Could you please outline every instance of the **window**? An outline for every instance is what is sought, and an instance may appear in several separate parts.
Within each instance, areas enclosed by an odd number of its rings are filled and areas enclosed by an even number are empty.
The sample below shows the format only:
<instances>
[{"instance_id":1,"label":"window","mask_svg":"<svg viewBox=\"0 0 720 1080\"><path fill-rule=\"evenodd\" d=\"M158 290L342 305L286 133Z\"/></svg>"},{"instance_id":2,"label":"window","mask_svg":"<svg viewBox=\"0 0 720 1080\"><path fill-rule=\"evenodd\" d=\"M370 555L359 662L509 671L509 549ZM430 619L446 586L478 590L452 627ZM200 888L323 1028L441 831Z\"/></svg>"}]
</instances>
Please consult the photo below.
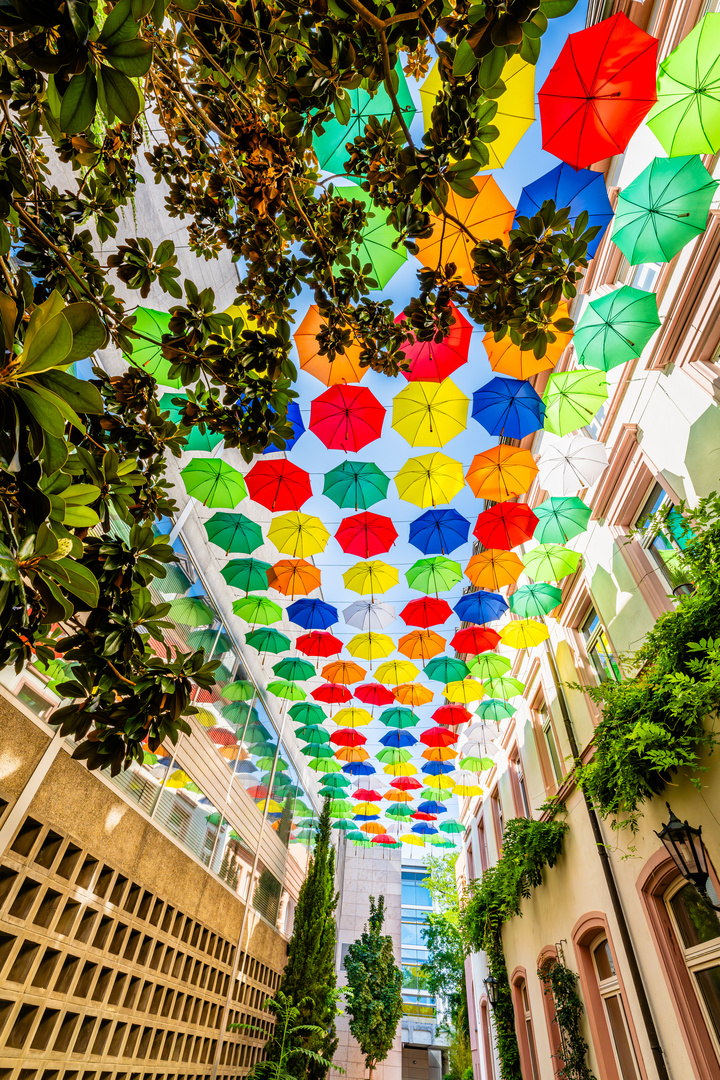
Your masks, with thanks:
<instances>
[{"instance_id":1,"label":"window","mask_svg":"<svg viewBox=\"0 0 720 1080\"><path fill-rule=\"evenodd\" d=\"M665 898L687 967L709 1031L718 1049L720 1049L720 917L694 885L685 883L682 879L668 890Z\"/></svg>"},{"instance_id":2,"label":"window","mask_svg":"<svg viewBox=\"0 0 720 1080\"><path fill-rule=\"evenodd\" d=\"M559 749L551 716L545 703L543 703L537 710L537 714L540 721L544 741L553 775L555 780L558 785L562 783L563 779L563 773L561 765Z\"/></svg>"},{"instance_id":3,"label":"window","mask_svg":"<svg viewBox=\"0 0 720 1080\"><path fill-rule=\"evenodd\" d=\"M616 1063L621 1080L639 1080L639 1072L628 1025L627 1018L611 950L607 937L603 935L593 943L591 950L593 965L609 1031L611 1035Z\"/></svg>"},{"instance_id":4,"label":"window","mask_svg":"<svg viewBox=\"0 0 720 1080\"><path fill-rule=\"evenodd\" d=\"M580 627L580 632L585 642L586 652L592 664L599 682L603 682L610 679L621 682L621 673L606 634L597 614L594 609L590 609Z\"/></svg>"},{"instance_id":5,"label":"window","mask_svg":"<svg viewBox=\"0 0 720 1080\"><path fill-rule=\"evenodd\" d=\"M655 483L637 516L636 527L640 534L640 542L668 583L673 588L684 583L685 578L677 563L679 554L685 547L689 537L688 530L683 518L673 507L672 502L660 484ZM659 527L656 516L663 513L663 524Z\"/></svg>"},{"instance_id":6,"label":"window","mask_svg":"<svg viewBox=\"0 0 720 1080\"><path fill-rule=\"evenodd\" d=\"M494 1059L492 1049L492 1043L487 1001L483 1001L480 1008L483 1048L485 1063L485 1074L488 1080L494 1080Z\"/></svg>"},{"instance_id":7,"label":"window","mask_svg":"<svg viewBox=\"0 0 720 1080\"><path fill-rule=\"evenodd\" d=\"M661 269L661 263L647 263L631 265L624 256L619 265L616 276L616 282L645 291L652 292Z\"/></svg>"},{"instance_id":8,"label":"window","mask_svg":"<svg viewBox=\"0 0 720 1080\"><path fill-rule=\"evenodd\" d=\"M525 978L519 977L514 984L514 1000L520 1048L521 1065L523 1080L539 1080L539 1073L532 1018L529 1001L527 983Z\"/></svg>"},{"instance_id":9,"label":"window","mask_svg":"<svg viewBox=\"0 0 720 1080\"><path fill-rule=\"evenodd\" d=\"M484 816L478 821L478 836L480 860L480 868L482 872L488 868L489 864L489 860Z\"/></svg>"},{"instance_id":10,"label":"window","mask_svg":"<svg viewBox=\"0 0 720 1080\"><path fill-rule=\"evenodd\" d=\"M491 796L491 805L498 836L498 843L500 846L504 833L504 819L502 806L497 789Z\"/></svg>"},{"instance_id":11,"label":"window","mask_svg":"<svg viewBox=\"0 0 720 1080\"><path fill-rule=\"evenodd\" d=\"M466 843L465 853L466 857L467 873L469 880L473 880L476 877L474 865L472 826L471 828Z\"/></svg>"},{"instance_id":12,"label":"window","mask_svg":"<svg viewBox=\"0 0 720 1080\"><path fill-rule=\"evenodd\" d=\"M527 818L532 817L525 781L522 764L517 750L511 761L511 772L516 798L516 808L518 815Z\"/></svg>"}]
</instances>

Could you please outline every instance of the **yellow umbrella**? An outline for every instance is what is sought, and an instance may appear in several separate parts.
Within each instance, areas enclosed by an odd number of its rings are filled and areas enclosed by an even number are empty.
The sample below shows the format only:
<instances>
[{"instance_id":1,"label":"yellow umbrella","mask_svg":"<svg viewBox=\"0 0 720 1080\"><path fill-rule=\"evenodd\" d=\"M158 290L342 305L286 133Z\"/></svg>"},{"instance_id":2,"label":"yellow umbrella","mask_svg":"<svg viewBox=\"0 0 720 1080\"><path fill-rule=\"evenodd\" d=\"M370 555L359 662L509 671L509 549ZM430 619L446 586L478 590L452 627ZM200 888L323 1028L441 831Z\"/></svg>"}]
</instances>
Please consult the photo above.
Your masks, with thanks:
<instances>
[{"instance_id":1,"label":"yellow umbrella","mask_svg":"<svg viewBox=\"0 0 720 1080\"><path fill-rule=\"evenodd\" d=\"M399 577L398 570L379 560L357 562L343 574L343 580L346 588L363 595L380 595L398 584Z\"/></svg>"},{"instance_id":2,"label":"yellow umbrella","mask_svg":"<svg viewBox=\"0 0 720 1080\"><path fill-rule=\"evenodd\" d=\"M486 695L482 685L474 679L464 679L450 682L444 687L442 692L444 697L450 702L454 703L467 704L481 700Z\"/></svg>"},{"instance_id":3,"label":"yellow umbrella","mask_svg":"<svg viewBox=\"0 0 720 1080\"><path fill-rule=\"evenodd\" d=\"M350 746L344 746L335 751L334 758L348 762L362 762L368 759L369 753L361 746L354 747Z\"/></svg>"},{"instance_id":4,"label":"yellow umbrella","mask_svg":"<svg viewBox=\"0 0 720 1080\"><path fill-rule=\"evenodd\" d=\"M412 682L419 674L419 670L413 662L409 661L399 661L395 660L381 664L377 670L376 675L377 681L386 685L397 685L404 682Z\"/></svg>"},{"instance_id":5,"label":"yellow umbrella","mask_svg":"<svg viewBox=\"0 0 720 1080\"><path fill-rule=\"evenodd\" d=\"M499 632L500 637L503 644L515 649L531 648L548 639L550 630L544 624L531 619L510 621Z\"/></svg>"},{"instance_id":6,"label":"yellow umbrella","mask_svg":"<svg viewBox=\"0 0 720 1080\"><path fill-rule=\"evenodd\" d=\"M303 558L322 552L325 548L330 534L319 518L296 511L292 511L275 517L270 526L267 535L280 552L296 557Z\"/></svg>"},{"instance_id":7,"label":"yellow umbrella","mask_svg":"<svg viewBox=\"0 0 720 1080\"><path fill-rule=\"evenodd\" d=\"M422 836L414 834L404 834L398 838L404 843L417 846L426 846Z\"/></svg>"},{"instance_id":8,"label":"yellow umbrella","mask_svg":"<svg viewBox=\"0 0 720 1080\"><path fill-rule=\"evenodd\" d=\"M192 779L182 770L178 769L166 780L165 786L169 788L183 788L189 784L193 783Z\"/></svg>"},{"instance_id":9,"label":"yellow umbrella","mask_svg":"<svg viewBox=\"0 0 720 1080\"><path fill-rule=\"evenodd\" d=\"M208 728L216 726L218 722L217 717L213 716L208 710L203 709L199 709L194 715L195 722L196 721L203 726Z\"/></svg>"},{"instance_id":10,"label":"yellow umbrella","mask_svg":"<svg viewBox=\"0 0 720 1080\"><path fill-rule=\"evenodd\" d=\"M469 400L449 378L439 383L411 382L394 397L393 404L393 415L392 426L410 445L435 446L442 447L454 437L466 429Z\"/></svg>"},{"instance_id":11,"label":"yellow umbrella","mask_svg":"<svg viewBox=\"0 0 720 1080\"><path fill-rule=\"evenodd\" d=\"M484 790L477 785L464 782L459 782L453 789L453 794L463 797L469 797L482 794Z\"/></svg>"},{"instance_id":12,"label":"yellow umbrella","mask_svg":"<svg viewBox=\"0 0 720 1080\"><path fill-rule=\"evenodd\" d=\"M407 683L392 688L392 691L397 701L404 705L409 705L412 707L420 706L429 702L433 699L434 695L433 691L428 687L421 684L413 684Z\"/></svg>"},{"instance_id":13,"label":"yellow umbrella","mask_svg":"<svg viewBox=\"0 0 720 1080\"><path fill-rule=\"evenodd\" d=\"M358 802L353 808L354 814L361 815L374 816L378 814L378 808L375 803L369 802Z\"/></svg>"},{"instance_id":14,"label":"yellow umbrella","mask_svg":"<svg viewBox=\"0 0 720 1080\"><path fill-rule=\"evenodd\" d=\"M388 657L395 649L395 643L388 635L371 631L366 633L356 634L347 644L347 649L350 654L367 660L371 660L381 657Z\"/></svg>"},{"instance_id":15,"label":"yellow umbrella","mask_svg":"<svg viewBox=\"0 0 720 1080\"><path fill-rule=\"evenodd\" d=\"M372 720L372 714L366 709L353 706L349 706L340 709L331 720L339 727L343 727L356 728L368 725Z\"/></svg>"},{"instance_id":16,"label":"yellow umbrella","mask_svg":"<svg viewBox=\"0 0 720 1080\"><path fill-rule=\"evenodd\" d=\"M266 806L269 813L282 813L283 808L279 803L272 799L261 800L256 804L261 812L265 812Z\"/></svg>"},{"instance_id":17,"label":"yellow umbrella","mask_svg":"<svg viewBox=\"0 0 720 1080\"><path fill-rule=\"evenodd\" d=\"M437 452L408 460L395 477L396 488L401 499L423 508L448 503L464 488L465 482L462 464L442 453Z\"/></svg>"},{"instance_id":18,"label":"yellow umbrella","mask_svg":"<svg viewBox=\"0 0 720 1080\"><path fill-rule=\"evenodd\" d=\"M395 776L408 776L416 774L418 772L417 767L408 762L397 762L399 763L389 764L384 766L384 771Z\"/></svg>"},{"instance_id":19,"label":"yellow umbrella","mask_svg":"<svg viewBox=\"0 0 720 1080\"><path fill-rule=\"evenodd\" d=\"M447 775L439 775L426 777L424 782L426 787L437 790L452 789L456 786L456 781L451 777Z\"/></svg>"},{"instance_id":20,"label":"yellow umbrella","mask_svg":"<svg viewBox=\"0 0 720 1080\"><path fill-rule=\"evenodd\" d=\"M524 564L515 552L499 549L488 549L471 556L464 573L475 586L496 591L502 587L515 583L520 576L524 569Z\"/></svg>"}]
</instances>

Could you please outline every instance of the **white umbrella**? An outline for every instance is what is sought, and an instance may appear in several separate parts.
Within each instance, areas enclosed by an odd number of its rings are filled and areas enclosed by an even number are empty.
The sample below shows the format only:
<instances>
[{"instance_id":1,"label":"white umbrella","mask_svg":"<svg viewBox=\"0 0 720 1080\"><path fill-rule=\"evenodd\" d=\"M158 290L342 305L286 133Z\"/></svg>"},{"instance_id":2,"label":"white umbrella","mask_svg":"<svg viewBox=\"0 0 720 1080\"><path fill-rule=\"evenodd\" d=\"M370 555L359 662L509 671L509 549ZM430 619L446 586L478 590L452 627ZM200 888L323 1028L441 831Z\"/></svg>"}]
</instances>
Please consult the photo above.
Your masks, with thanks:
<instances>
[{"instance_id":1,"label":"white umbrella","mask_svg":"<svg viewBox=\"0 0 720 1080\"><path fill-rule=\"evenodd\" d=\"M361 600L353 603L343 610L343 618L347 624L367 632L383 630L394 621L396 617L393 605L384 603L374 603Z\"/></svg>"},{"instance_id":2,"label":"white umbrella","mask_svg":"<svg viewBox=\"0 0 720 1080\"><path fill-rule=\"evenodd\" d=\"M553 495L570 496L585 488L592 486L609 465L605 446L583 434L578 433L559 438L548 435L543 439L538 465L539 471L538 479L543 488Z\"/></svg>"},{"instance_id":3,"label":"white umbrella","mask_svg":"<svg viewBox=\"0 0 720 1080\"><path fill-rule=\"evenodd\" d=\"M470 741L462 745L459 749L459 757L462 759L470 756L487 757L491 757L499 753L500 749L491 739L482 741L478 740Z\"/></svg>"},{"instance_id":4,"label":"white umbrella","mask_svg":"<svg viewBox=\"0 0 720 1080\"><path fill-rule=\"evenodd\" d=\"M474 742L488 748L488 752L499 752L500 747L494 743L488 732L488 728L486 722L481 721L473 724L464 734L466 738L467 745Z\"/></svg>"}]
</instances>

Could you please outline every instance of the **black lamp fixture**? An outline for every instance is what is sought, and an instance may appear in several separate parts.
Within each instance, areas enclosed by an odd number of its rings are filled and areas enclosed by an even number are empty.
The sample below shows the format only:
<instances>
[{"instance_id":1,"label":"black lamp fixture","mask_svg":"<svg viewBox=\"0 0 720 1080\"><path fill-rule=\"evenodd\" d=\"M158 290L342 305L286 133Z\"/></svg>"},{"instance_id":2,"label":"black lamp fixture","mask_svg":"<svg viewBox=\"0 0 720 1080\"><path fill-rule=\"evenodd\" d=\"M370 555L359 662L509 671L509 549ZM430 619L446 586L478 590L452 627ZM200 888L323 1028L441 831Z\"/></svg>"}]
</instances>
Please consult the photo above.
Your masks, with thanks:
<instances>
[{"instance_id":1,"label":"black lamp fixture","mask_svg":"<svg viewBox=\"0 0 720 1080\"><path fill-rule=\"evenodd\" d=\"M709 874L707 856L701 834L703 829L690 826L688 822L681 822L672 811L670 804L666 803L669 813L669 822L663 825L661 831L656 833L673 860L683 879L695 885L698 890L707 900L715 910L720 910L720 903Z\"/></svg>"},{"instance_id":2,"label":"black lamp fixture","mask_svg":"<svg viewBox=\"0 0 720 1080\"><path fill-rule=\"evenodd\" d=\"M491 1006L495 1008L499 999L499 982L491 973L483 980L486 990L488 999Z\"/></svg>"}]
</instances>

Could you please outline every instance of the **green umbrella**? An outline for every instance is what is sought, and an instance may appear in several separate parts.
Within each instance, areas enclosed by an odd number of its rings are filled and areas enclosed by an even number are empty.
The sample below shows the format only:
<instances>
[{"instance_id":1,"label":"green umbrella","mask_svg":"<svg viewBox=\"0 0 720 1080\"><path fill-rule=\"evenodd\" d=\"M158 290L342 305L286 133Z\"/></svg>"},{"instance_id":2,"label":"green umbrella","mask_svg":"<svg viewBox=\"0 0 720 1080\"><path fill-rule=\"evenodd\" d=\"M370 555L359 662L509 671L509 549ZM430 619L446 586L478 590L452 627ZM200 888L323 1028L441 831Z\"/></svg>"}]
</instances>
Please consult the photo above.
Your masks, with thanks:
<instances>
[{"instance_id":1,"label":"green umbrella","mask_svg":"<svg viewBox=\"0 0 720 1080\"><path fill-rule=\"evenodd\" d=\"M562 599L562 590L556 586L541 582L537 582L520 586L509 598L509 607L512 612L524 618L542 618L556 608Z\"/></svg>"},{"instance_id":2,"label":"green umbrella","mask_svg":"<svg viewBox=\"0 0 720 1080\"><path fill-rule=\"evenodd\" d=\"M561 436L577 430L589 424L607 398L607 384L604 372L583 370L564 372L550 375L543 398L546 408L544 426L546 430Z\"/></svg>"},{"instance_id":3,"label":"green umbrella","mask_svg":"<svg viewBox=\"0 0 720 1080\"><path fill-rule=\"evenodd\" d=\"M485 681L483 684L487 694L493 697L510 698L522 693L525 684L516 678L509 676L501 676ZM476 714L480 715L480 710L478 709Z\"/></svg>"},{"instance_id":4,"label":"green umbrella","mask_svg":"<svg viewBox=\"0 0 720 1080\"><path fill-rule=\"evenodd\" d=\"M391 707L383 712L379 719L387 727L392 728L403 729L416 726L420 718L409 709L401 707Z\"/></svg>"},{"instance_id":5,"label":"green umbrella","mask_svg":"<svg viewBox=\"0 0 720 1080\"><path fill-rule=\"evenodd\" d=\"M480 702L475 711L477 716L486 721L492 721L498 723L502 720L512 717L517 710L505 700L493 698Z\"/></svg>"},{"instance_id":6,"label":"green umbrella","mask_svg":"<svg viewBox=\"0 0 720 1080\"><path fill-rule=\"evenodd\" d=\"M586 531L592 511L578 496L569 496L565 497L552 497L533 509L539 521L533 537L541 543L556 543L565 544L570 539Z\"/></svg>"},{"instance_id":7,"label":"green umbrella","mask_svg":"<svg viewBox=\"0 0 720 1080\"><path fill-rule=\"evenodd\" d=\"M184 449L188 451L211 451L223 438L222 434L211 432L206 426L204 435L201 431L199 425L193 425L189 430ZM181 424L182 407L173 404L174 399L178 399L181 395L166 393L159 399L160 410L169 412L171 420L177 424ZM187 401L187 398L183 397L183 401Z\"/></svg>"},{"instance_id":8,"label":"green umbrella","mask_svg":"<svg viewBox=\"0 0 720 1080\"><path fill-rule=\"evenodd\" d=\"M290 639L279 631L267 628L259 628L248 633L245 637L245 643L260 653L265 654L269 653L276 655L290 649Z\"/></svg>"},{"instance_id":9,"label":"green umbrella","mask_svg":"<svg viewBox=\"0 0 720 1080\"><path fill-rule=\"evenodd\" d=\"M546 582L557 581L575 572L581 560L581 554L559 544L539 544L524 556L525 572L536 581Z\"/></svg>"},{"instance_id":10,"label":"green umbrella","mask_svg":"<svg viewBox=\"0 0 720 1080\"><path fill-rule=\"evenodd\" d=\"M372 841L366 838L362 840L354 840L354 847L370 848L374 847L373 846ZM366 834L360 833L361 836L365 837ZM351 833L347 833L349 839L350 837ZM354 837L354 830L352 834ZM391 846L389 845L383 845L386 846Z\"/></svg>"},{"instance_id":11,"label":"green umbrella","mask_svg":"<svg viewBox=\"0 0 720 1080\"><path fill-rule=\"evenodd\" d=\"M315 839L317 832L316 828L312 829L311 828L298 830L291 839L291 843L300 843L309 845Z\"/></svg>"},{"instance_id":12,"label":"green umbrella","mask_svg":"<svg viewBox=\"0 0 720 1080\"><path fill-rule=\"evenodd\" d=\"M158 755L145 751L143 754L143 764L152 766L157 764L158 759Z\"/></svg>"},{"instance_id":13,"label":"green umbrella","mask_svg":"<svg viewBox=\"0 0 720 1080\"><path fill-rule=\"evenodd\" d=\"M280 606L266 596L250 595L233 601L232 608L234 613L249 623L256 625L268 626L282 619L283 612Z\"/></svg>"},{"instance_id":14,"label":"green umbrella","mask_svg":"<svg viewBox=\"0 0 720 1080\"><path fill-rule=\"evenodd\" d=\"M179 388L182 384L180 376L171 379L169 373L172 364L162 355L160 344L163 334L169 333L169 324L171 316L167 313L143 307L139 307L135 313L134 329L143 337L133 338L131 352L125 355L125 359L134 366L140 367L155 378L161 385Z\"/></svg>"},{"instance_id":15,"label":"green umbrella","mask_svg":"<svg viewBox=\"0 0 720 1080\"><path fill-rule=\"evenodd\" d=\"M322 724L326 717L325 712L320 705L306 702L293 705L289 710L290 715L296 723L303 724Z\"/></svg>"},{"instance_id":16,"label":"green umbrella","mask_svg":"<svg viewBox=\"0 0 720 1080\"><path fill-rule=\"evenodd\" d=\"M307 695L303 689L292 682L280 679L269 682L267 686L267 692L272 694L280 699L292 701L301 701L305 699Z\"/></svg>"},{"instance_id":17,"label":"green umbrella","mask_svg":"<svg viewBox=\"0 0 720 1080\"><path fill-rule=\"evenodd\" d=\"M355 841L357 847L361 844L364 846L370 846L366 840L366 836L358 829L354 829L351 831L346 831L346 839Z\"/></svg>"},{"instance_id":18,"label":"green umbrella","mask_svg":"<svg viewBox=\"0 0 720 1080\"><path fill-rule=\"evenodd\" d=\"M217 630L211 629L196 629L190 631L187 636L187 643L195 650L203 648L208 656L212 650L214 656L218 657L228 651L232 648L232 642L226 633L220 632L219 637Z\"/></svg>"},{"instance_id":19,"label":"green umbrella","mask_svg":"<svg viewBox=\"0 0 720 1080\"><path fill-rule=\"evenodd\" d=\"M574 343L579 362L584 368L595 369L602 373L639 356L659 326L656 295L628 286L623 286L588 304L575 330ZM603 381L598 387L599 400L588 402L588 408L592 409L591 418L608 395ZM568 426L569 419L556 434L565 434L589 422L585 419L582 424L573 422L573 427ZM595 374L589 371L566 373L570 375ZM567 375L553 375L550 380L566 379ZM577 380L584 393L586 388Z\"/></svg>"},{"instance_id":20,"label":"green umbrella","mask_svg":"<svg viewBox=\"0 0 720 1080\"><path fill-rule=\"evenodd\" d=\"M246 680L237 680L224 686L221 691L221 696L227 700L235 702L244 702L250 700L254 695L254 687L252 683Z\"/></svg>"},{"instance_id":21,"label":"green umbrella","mask_svg":"<svg viewBox=\"0 0 720 1080\"><path fill-rule=\"evenodd\" d=\"M461 823L453 819L444 821L439 827L440 831L452 834L457 834L464 833L465 828Z\"/></svg>"},{"instance_id":22,"label":"green umbrella","mask_svg":"<svg viewBox=\"0 0 720 1080\"><path fill-rule=\"evenodd\" d=\"M407 805L394 805L386 811L387 817L399 820L411 817L414 812L413 808Z\"/></svg>"},{"instance_id":23,"label":"green umbrella","mask_svg":"<svg viewBox=\"0 0 720 1080\"><path fill-rule=\"evenodd\" d=\"M469 674L469 666L459 659L445 656L439 656L432 659L425 665L424 672L428 679L446 684L449 682L462 680Z\"/></svg>"},{"instance_id":24,"label":"green umbrella","mask_svg":"<svg viewBox=\"0 0 720 1080\"><path fill-rule=\"evenodd\" d=\"M612 240L623 253L632 266L648 262L668 262L689 242L705 230L710 206L718 184L710 175L698 156L668 158L656 157L631 184L620 192L615 213Z\"/></svg>"},{"instance_id":25,"label":"green umbrella","mask_svg":"<svg viewBox=\"0 0 720 1080\"><path fill-rule=\"evenodd\" d=\"M167 574L163 577L154 577L151 585L162 593L183 594L191 587L192 583L180 568L174 565L166 566Z\"/></svg>"},{"instance_id":26,"label":"green umbrella","mask_svg":"<svg viewBox=\"0 0 720 1080\"><path fill-rule=\"evenodd\" d=\"M428 837L429 843L434 846L443 848L456 847L456 844L452 840L435 835Z\"/></svg>"},{"instance_id":27,"label":"green umbrella","mask_svg":"<svg viewBox=\"0 0 720 1080\"><path fill-rule=\"evenodd\" d=\"M267 589L267 580L266 571L271 568L269 563L252 558L230 560L220 572L228 585L241 589L247 594L252 589Z\"/></svg>"},{"instance_id":28,"label":"green umbrella","mask_svg":"<svg viewBox=\"0 0 720 1080\"><path fill-rule=\"evenodd\" d=\"M330 758L335 756L332 747L315 743L309 743L309 744L301 747L301 753L306 756L310 757L325 758Z\"/></svg>"},{"instance_id":29,"label":"green umbrella","mask_svg":"<svg viewBox=\"0 0 720 1080\"><path fill-rule=\"evenodd\" d=\"M486 652L478 655L472 658L469 663L469 671L475 678L484 679L502 676L507 671L511 668L511 661L507 658L497 653L491 652Z\"/></svg>"},{"instance_id":30,"label":"green umbrella","mask_svg":"<svg viewBox=\"0 0 720 1080\"><path fill-rule=\"evenodd\" d=\"M326 729L318 725L308 724L296 729L295 733L297 738L308 744L318 744L316 745L328 744L330 740L330 736Z\"/></svg>"},{"instance_id":31,"label":"green umbrella","mask_svg":"<svg viewBox=\"0 0 720 1080\"><path fill-rule=\"evenodd\" d=\"M179 597L171 602L169 615L171 619L181 624L193 627L207 626L212 623L216 616L216 612L197 597Z\"/></svg>"},{"instance_id":32,"label":"green umbrella","mask_svg":"<svg viewBox=\"0 0 720 1080\"><path fill-rule=\"evenodd\" d=\"M256 764L259 768L271 771L274 763L274 757L269 755L261 755L256 760ZM264 781L265 783L269 783L269 775ZM280 768L280 762L278 762L278 768Z\"/></svg>"},{"instance_id":33,"label":"green umbrella","mask_svg":"<svg viewBox=\"0 0 720 1080\"><path fill-rule=\"evenodd\" d=\"M346 831L354 831L354 822L343 818L342 818L334 821L331 827L335 829Z\"/></svg>"},{"instance_id":34,"label":"green umbrella","mask_svg":"<svg viewBox=\"0 0 720 1080\"><path fill-rule=\"evenodd\" d=\"M451 790L430 788L427 787L422 789L419 794L421 799L430 800L437 802L447 802L453 798L453 793Z\"/></svg>"},{"instance_id":35,"label":"green umbrella","mask_svg":"<svg viewBox=\"0 0 720 1080\"><path fill-rule=\"evenodd\" d=\"M356 510L367 510L376 503L386 498L389 479L374 463L346 460L328 472L324 478L323 494L333 501L339 508L352 508Z\"/></svg>"},{"instance_id":36,"label":"green umbrella","mask_svg":"<svg viewBox=\"0 0 720 1080\"><path fill-rule=\"evenodd\" d=\"M323 787L334 793L336 789L344 788L351 785L351 780L345 775L341 773L339 775L325 776L323 779Z\"/></svg>"},{"instance_id":37,"label":"green umbrella","mask_svg":"<svg viewBox=\"0 0 720 1080\"><path fill-rule=\"evenodd\" d=\"M372 266L372 277L376 280L378 289L383 289L407 259L407 252L402 243L393 249L392 245L399 240L399 234L393 226L387 223L388 210L374 207L372 196L358 187L336 187L336 195L349 200L354 199L363 203L367 220L367 224L362 233L362 240L358 253L361 264L369 262Z\"/></svg>"},{"instance_id":38,"label":"green umbrella","mask_svg":"<svg viewBox=\"0 0 720 1080\"><path fill-rule=\"evenodd\" d=\"M234 701L222 708L222 715L236 727L243 726L248 716L257 719L257 713L255 709L250 707L247 702L238 701Z\"/></svg>"},{"instance_id":39,"label":"green umbrella","mask_svg":"<svg viewBox=\"0 0 720 1080\"><path fill-rule=\"evenodd\" d=\"M224 550L226 555L230 553L250 553L263 544L263 537L260 525L242 514L222 513L217 513L205 523L205 529L209 540Z\"/></svg>"},{"instance_id":40,"label":"green umbrella","mask_svg":"<svg viewBox=\"0 0 720 1080\"><path fill-rule=\"evenodd\" d=\"M377 753L377 760L384 763L395 764L409 761L412 755L410 750L403 748L398 748L386 747Z\"/></svg>"},{"instance_id":41,"label":"green umbrella","mask_svg":"<svg viewBox=\"0 0 720 1080\"><path fill-rule=\"evenodd\" d=\"M249 725L244 737L244 742L249 746L264 744L266 745L272 743L273 737L269 731L256 719L254 722ZM222 710L224 715L226 710Z\"/></svg>"},{"instance_id":42,"label":"green umbrella","mask_svg":"<svg viewBox=\"0 0 720 1080\"><path fill-rule=\"evenodd\" d=\"M334 817L340 817L354 814L354 807L348 800L342 799L332 799L330 806L330 814Z\"/></svg>"},{"instance_id":43,"label":"green umbrella","mask_svg":"<svg viewBox=\"0 0 720 1080\"><path fill-rule=\"evenodd\" d=\"M187 493L206 506L233 508L248 495L243 476L226 462L218 458L192 460L182 471L181 474Z\"/></svg>"},{"instance_id":44,"label":"green umbrella","mask_svg":"<svg viewBox=\"0 0 720 1080\"><path fill-rule=\"evenodd\" d=\"M720 14L707 14L660 64L658 83L658 99L646 122L671 158L691 154L713 154L720 150Z\"/></svg>"},{"instance_id":45,"label":"green umbrella","mask_svg":"<svg viewBox=\"0 0 720 1080\"><path fill-rule=\"evenodd\" d=\"M297 799L294 804L293 813L296 818L312 818L314 815L313 810L299 799Z\"/></svg>"},{"instance_id":46,"label":"green umbrella","mask_svg":"<svg viewBox=\"0 0 720 1080\"><path fill-rule=\"evenodd\" d=\"M336 773L341 772L341 765L334 759L325 759L317 757L308 762L309 767L317 772L325 774Z\"/></svg>"},{"instance_id":47,"label":"green umbrella","mask_svg":"<svg viewBox=\"0 0 720 1080\"><path fill-rule=\"evenodd\" d=\"M451 590L462 578L462 571L459 563L444 556L435 556L416 561L405 574L409 586L416 590L428 594Z\"/></svg>"},{"instance_id":48,"label":"green umbrella","mask_svg":"<svg viewBox=\"0 0 720 1080\"><path fill-rule=\"evenodd\" d=\"M492 767L493 763L492 759L488 757L481 757L473 755L459 759L462 768L472 772L482 772Z\"/></svg>"},{"instance_id":49,"label":"green umbrella","mask_svg":"<svg viewBox=\"0 0 720 1080\"><path fill-rule=\"evenodd\" d=\"M314 667L309 661L298 658L288 658L280 661L273 666L273 672L282 679L286 679L292 681L303 681L314 677L316 673Z\"/></svg>"}]
</instances>

